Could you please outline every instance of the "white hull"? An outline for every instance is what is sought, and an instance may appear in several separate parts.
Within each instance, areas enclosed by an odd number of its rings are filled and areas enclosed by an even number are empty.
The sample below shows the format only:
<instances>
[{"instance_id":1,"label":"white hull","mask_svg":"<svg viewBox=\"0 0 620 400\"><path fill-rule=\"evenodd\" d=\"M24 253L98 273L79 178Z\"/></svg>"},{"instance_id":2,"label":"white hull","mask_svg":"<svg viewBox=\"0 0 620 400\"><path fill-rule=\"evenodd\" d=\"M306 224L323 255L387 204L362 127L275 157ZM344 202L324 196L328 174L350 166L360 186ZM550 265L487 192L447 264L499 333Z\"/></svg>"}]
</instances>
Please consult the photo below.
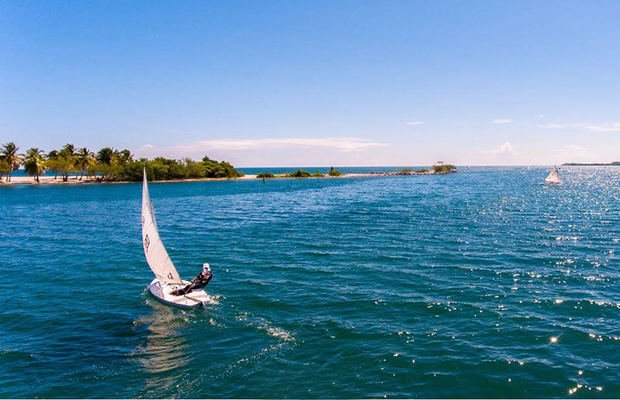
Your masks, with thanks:
<instances>
[{"instance_id":1,"label":"white hull","mask_svg":"<svg viewBox=\"0 0 620 400\"><path fill-rule=\"evenodd\" d=\"M170 293L184 287L191 282L187 281L182 281L184 285L170 285L155 278L149 285L149 290L152 295L163 303L183 308L188 308L203 307L209 304L215 304L215 301L203 290L194 290L186 295L182 296L175 296Z\"/></svg>"}]
</instances>

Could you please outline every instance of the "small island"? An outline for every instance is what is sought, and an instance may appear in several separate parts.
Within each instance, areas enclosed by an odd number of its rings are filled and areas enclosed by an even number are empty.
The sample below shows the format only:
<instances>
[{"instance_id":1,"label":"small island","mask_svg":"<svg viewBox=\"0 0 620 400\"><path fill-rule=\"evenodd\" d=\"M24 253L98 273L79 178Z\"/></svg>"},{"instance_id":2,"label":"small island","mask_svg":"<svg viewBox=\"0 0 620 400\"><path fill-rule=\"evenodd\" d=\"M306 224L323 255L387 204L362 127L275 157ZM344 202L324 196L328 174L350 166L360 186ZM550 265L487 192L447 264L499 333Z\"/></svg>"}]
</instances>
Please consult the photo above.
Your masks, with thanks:
<instances>
[{"instance_id":1,"label":"small island","mask_svg":"<svg viewBox=\"0 0 620 400\"><path fill-rule=\"evenodd\" d=\"M337 177L341 177L355 175L365 175L363 174L349 174L347 175L337 170L332 166L327 174L323 174L316 170L314 173L300 169L290 173L274 174L270 172L263 172L256 175L256 178L266 180L264 179L285 178L314 178Z\"/></svg>"},{"instance_id":2,"label":"small island","mask_svg":"<svg viewBox=\"0 0 620 400\"><path fill-rule=\"evenodd\" d=\"M620 166L620 161L613 161L615 162L607 163L565 163L561 165L563 166Z\"/></svg>"},{"instance_id":3,"label":"small island","mask_svg":"<svg viewBox=\"0 0 620 400\"><path fill-rule=\"evenodd\" d=\"M424 168L416 170L409 168L402 168L392 172L384 172L380 173L376 172L351 174L345 174L337 170L332 166L327 174L323 174L317 171L313 173L300 169L293 172L277 174L267 171L257 174L256 178L265 180L270 179L299 178L318 178L341 177L361 177L384 176L403 176L426 175L443 175L455 173L458 171L455 165L439 163L434 165L429 169Z\"/></svg>"},{"instance_id":4,"label":"small island","mask_svg":"<svg viewBox=\"0 0 620 400\"><path fill-rule=\"evenodd\" d=\"M444 175L458 172L456 166L449 164L438 163L433 165L430 170L424 168L416 170L409 168L402 168L394 172L384 174L387 175L432 175Z\"/></svg>"}]
</instances>

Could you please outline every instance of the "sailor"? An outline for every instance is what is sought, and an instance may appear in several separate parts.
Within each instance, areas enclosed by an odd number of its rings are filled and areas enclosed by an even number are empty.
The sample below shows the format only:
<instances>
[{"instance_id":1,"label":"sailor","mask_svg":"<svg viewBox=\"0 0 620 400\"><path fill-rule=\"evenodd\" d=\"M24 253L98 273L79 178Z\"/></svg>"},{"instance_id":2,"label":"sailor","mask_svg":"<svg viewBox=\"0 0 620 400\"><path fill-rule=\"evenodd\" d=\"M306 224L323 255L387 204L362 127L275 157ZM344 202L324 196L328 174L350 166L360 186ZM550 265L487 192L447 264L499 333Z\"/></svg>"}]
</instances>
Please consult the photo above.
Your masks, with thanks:
<instances>
[{"instance_id":1,"label":"sailor","mask_svg":"<svg viewBox=\"0 0 620 400\"><path fill-rule=\"evenodd\" d=\"M205 287L209 282L212 278L213 275L211 271L208 263L203 264L203 271L191 280L190 284L181 289L171 292L171 294L177 296L181 296L191 292L196 289L201 289Z\"/></svg>"}]
</instances>

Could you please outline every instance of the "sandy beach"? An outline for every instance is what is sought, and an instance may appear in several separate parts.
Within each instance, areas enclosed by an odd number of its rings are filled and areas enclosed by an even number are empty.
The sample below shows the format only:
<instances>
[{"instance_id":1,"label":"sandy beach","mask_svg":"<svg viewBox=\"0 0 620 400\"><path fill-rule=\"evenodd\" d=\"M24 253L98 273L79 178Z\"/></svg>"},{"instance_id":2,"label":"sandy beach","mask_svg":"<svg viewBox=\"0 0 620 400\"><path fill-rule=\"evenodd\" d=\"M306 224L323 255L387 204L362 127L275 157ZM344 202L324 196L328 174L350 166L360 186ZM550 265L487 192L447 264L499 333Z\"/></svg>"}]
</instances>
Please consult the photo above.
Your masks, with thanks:
<instances>
[{"instance_id":1,"label":"sandy beach","mask_svg":"<svg viewBox=\"0 0 620 400\"><path fill-rule=\"evenodd\" d=\"M27 176L13 176L9 182L3 177L0 183L0 187L4 185L65 185L88 184L121 184L140 183L142 182L122 181L99 181L85 177L80 180L73 177L69 177L68 181L64 181L60 178L56 178L49 176L40 177L40 182L35 181L33 177ZM180 182L222 181L234 180L239 181L259 180L255 174L250 174L237 178L196 178L156 181L152 181L156 183L161 182L169 183ZM283 177L268 178L267 180L272 179L332 179L351 178L370 177L387 176L384 174L344 174L340 176L332 176L299 178Z\"/></svg>"}]
</instances>

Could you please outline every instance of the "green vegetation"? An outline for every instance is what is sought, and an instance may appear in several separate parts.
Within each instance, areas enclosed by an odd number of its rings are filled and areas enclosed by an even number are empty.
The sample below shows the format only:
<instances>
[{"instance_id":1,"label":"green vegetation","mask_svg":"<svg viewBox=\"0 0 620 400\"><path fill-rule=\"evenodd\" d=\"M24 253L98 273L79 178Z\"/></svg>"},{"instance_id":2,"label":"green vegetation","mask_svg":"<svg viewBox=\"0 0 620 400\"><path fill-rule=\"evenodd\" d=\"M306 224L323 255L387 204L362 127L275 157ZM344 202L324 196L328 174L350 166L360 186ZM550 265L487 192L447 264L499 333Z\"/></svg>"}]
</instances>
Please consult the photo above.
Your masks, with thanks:
<instances>
[{"instance_id":1,"label":"green vegetation","mask_svg":"<svg viewBox=\"0 0 620 400\"><path fill-rule=\"evenodd\" d=\"M446 173L456 171L456 166L448 164L444 164L440 165L433 165L432 168L435 173Z\"/></svg>"},{"instance_id":2,"label":"green vegetation","mask_svg":"<svg viewBox=\"0 0 620 400\"><path fill-rule=\"evenodd\" d=\"M314 174L304 170L298 169L298 170L292 173L285 174L284 177L295 178L303 178L316 177L318 178L326 176L317 171L316 170Z\"/></svg>"},{"instance_id":3,"label":"green vegetation","mask_svg":"<svg viewBox=\"0 0 620 400\"><path fill-rule=\"evenodd\" d=\"M39 176L45 173L47 166L45 158L43 151L36 148L32 148L28 150L24 159L24 164L25 170L30 176L34 176L34 179L39 183Z\"/></svg>"},{"instance_id":4,"label":"green vegetation","mask_svg":"<svg viewBox=\"0 0 620 400\"><path fill-rule=\"evenodd\" d=\"M413 172L414 171L410 168L400 168L402 169L398 169L396 172L397 175L411 175Z\"/></svg>"},{"instance_id":5,"label":"green vegetation","mask_svg":"<svg viewBox=\"0 0 620 400\"><path fill-rule=\"evenodd\" d=\"M0 151L0 179L6 174L6 180L10 181L12 171L16 170L23 164L26 172L30 174L38 182L40 176L48 170L54 172L56 180L59 176L64 181L68 181L71 174L75 174L74 180L82 180L83 176L91 177L99 181L140 181L143 177L143 168L146 168L148 177L153 180L162 180L196 178L236 178L244 175L227 162L211 160L207 155L200 161L195 161L188 158L180 160L158 157L151 160L144 158L136 160L128 149L120 151L107 147L99 150L96 154L85 147L77 149L71 144L67 144L59 150L52 150L46 155L38 148L30 148L24 157L16 152L20 149L11 142L3 145Z\"/></svg>"},{"instance_id":6,"label":"green vegetation","mask_svg":"<svg viewBox=\"0 0 620 400\"><path fill-rule=\"evenodd\" d=\"M286 177L299 178L305 178L310 177L313 175L309 172L304 170L298 169L297 171L285 175Z\"/></svg>"},{"instance_id":7,"label":"green vegetation","mask_svg":"<svg viewBox=\"0 0 620 400\"><path fill-rule=\"evenodd\" d=\"M275 176L275 175L269 172L263 172L256 175L257 178L274 178Z\"/></svg>"},{"instance_id":8,"label":"green vegetation","mask_svg":"<svg viewBox=\"0 0 620 400\"><path fill-rule=\"evenodd\" d=\"M335 177L343 175L340 171L334 169L334 168L332 165L328 174L329 176L333 176Z\"/></svg>"},{"instance_id":9,"label":"green vegetation","mask_svg":"<svg viewBox=\"0 0 620 400\"><path fill-rule=\"evenodd\" d=\"M417 173L428 173L429 171L429 170L425 168L422 168L415 171Z\"/></svg>"},{"instance_id":10,"label":"green vegetation","mask_svg":"<svg viewBox=\"0 0 620 400\"><path fill-rule=\"evenodd\" d=\"M1 182L4 175L8 175L11 170L12 170L10 166L9 165L8 161L2 158L0 158L0 182ZM7 179L8 181L8 176Z\"/></svg>"},{"instance_id":11,"label":"green vegetation","mask_svg":"<svg viewBox=\"0 0 620 400\"><path fill-rule=\"evenodd\" d=\"M620 166L620 161L613 161L615 162L607 163L573 163L575 162L561 164L564 166Z\"/></svg>"},{"instance_id":12,"label":"green vegetation","mask_svg":"<svg viewBox=\"0 0 620 400\"><path fill-rule=\"evenodd\" d=\"M0 167L0 178L5 174L7 175L6 180L11 181L12 172L19 169L22 162L22 156L16 152L20 149L12 142L4 144L0 150L0 161L2 164Z\"/></svg>"}]
</instances>

